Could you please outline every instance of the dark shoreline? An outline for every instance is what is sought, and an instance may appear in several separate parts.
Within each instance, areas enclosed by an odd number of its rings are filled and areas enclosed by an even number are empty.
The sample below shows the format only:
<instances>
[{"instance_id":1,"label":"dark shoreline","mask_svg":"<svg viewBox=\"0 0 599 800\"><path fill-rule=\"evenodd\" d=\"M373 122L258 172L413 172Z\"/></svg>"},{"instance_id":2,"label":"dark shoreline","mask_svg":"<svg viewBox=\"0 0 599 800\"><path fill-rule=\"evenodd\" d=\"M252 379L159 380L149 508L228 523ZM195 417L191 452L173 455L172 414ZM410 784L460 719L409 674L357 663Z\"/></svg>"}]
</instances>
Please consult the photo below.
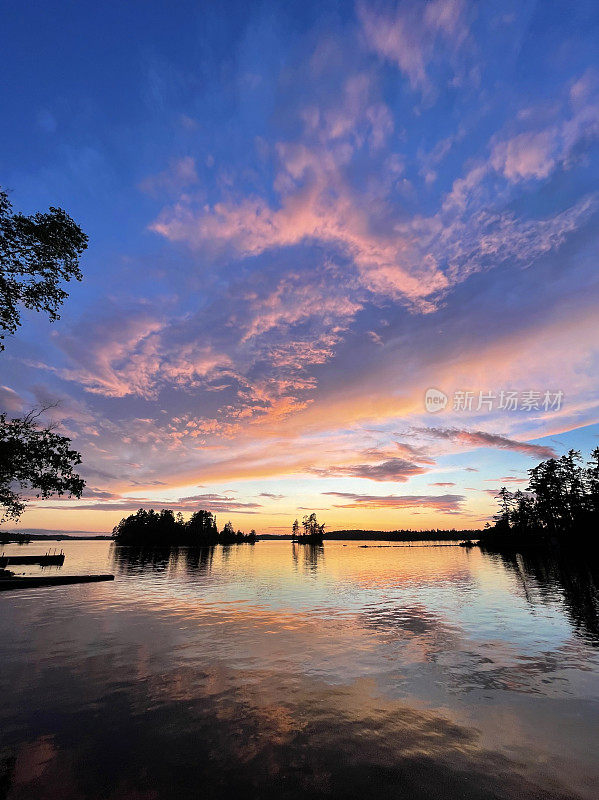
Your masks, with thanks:
<instances>
[{"instance_id":1,"label":"dark shoreline","mask_svg":"<svg viewBox=\"0 0 599 800\"><path fill-rule=\"evenodd\" d=\"M403 530L389 531L341 530L325 532L323 536L324 541L386 541L397 542L424 541L441 541L458 542L470 539L478 540L482 537L484 532L480 529L472 530L409 531ZM289 540L293 538L291 534L278 535L272 534L259 534L257 539L266 541Z\"/></svg>"},{"instance_id":2,"label":"dark shoreline","mask_svg":"<svg viewBox=\"0 0 599 800\"><path fill-rule=\"evenodd\" d=\"M466 539L479 539L483 534L482 530L403 531L380 531L338 530L323 534L324 541L456 541L462 541ZM15 534L11 532L7 532L5 537L0 531L0 544L17 544L38 541L109 541L114 539L110 534L100 535L83 535L79 536L59 533L53 534ZM274 534L258 534L258 541L291 541L293 537L289 534L278 535Z\"/></svg>"},{"instance_id":3,"label":"dark shoreline","mask_svg":"<svg viewBox=\"0 0 599 800\"><path fill-rule=\"evenodd\" d=\"M64 534L15 534L11 532L0 532L0 545L9 544L23 544L36 541L104 541L113 539L110 534L104 534L95 536L91 535L85 535L79 536Z\"/></svg>"}]
</instances>

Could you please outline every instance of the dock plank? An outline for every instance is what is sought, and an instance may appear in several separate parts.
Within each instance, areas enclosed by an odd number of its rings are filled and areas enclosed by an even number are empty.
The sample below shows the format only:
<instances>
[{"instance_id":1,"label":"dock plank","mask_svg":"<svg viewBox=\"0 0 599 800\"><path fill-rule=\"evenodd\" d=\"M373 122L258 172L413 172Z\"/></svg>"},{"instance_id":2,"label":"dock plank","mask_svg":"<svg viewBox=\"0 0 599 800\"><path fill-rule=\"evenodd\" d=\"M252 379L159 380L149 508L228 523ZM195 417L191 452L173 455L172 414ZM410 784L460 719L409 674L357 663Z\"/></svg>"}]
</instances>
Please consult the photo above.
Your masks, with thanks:
<instances>
[{"instance_id":1,"label":"dock plank","mask_svg":"<svg viewBox=\"0 0 599 800\"><path fill-rule=\"evenodd\" d=\"M85 575L77 576L73 575L55 576L29 576L0 579L0 591L7 591L27 588L48 587L73 584L106 581L114 580L114 575L110 574L100 574L96 575Z\"/></svg>"}]
</instances>

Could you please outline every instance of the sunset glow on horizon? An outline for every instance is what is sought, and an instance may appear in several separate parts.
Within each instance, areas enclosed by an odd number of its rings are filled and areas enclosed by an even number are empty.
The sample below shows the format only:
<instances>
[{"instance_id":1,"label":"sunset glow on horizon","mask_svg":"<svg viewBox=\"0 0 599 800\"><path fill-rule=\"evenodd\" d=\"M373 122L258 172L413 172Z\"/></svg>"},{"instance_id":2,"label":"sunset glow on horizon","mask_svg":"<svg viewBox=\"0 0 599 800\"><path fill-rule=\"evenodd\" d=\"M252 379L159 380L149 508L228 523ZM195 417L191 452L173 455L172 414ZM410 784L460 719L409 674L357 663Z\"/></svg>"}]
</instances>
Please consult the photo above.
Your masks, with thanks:
<instances>
[{"instance_id":1,"label":"sunset glow on horizon","mask_svg":"<svg viewBox=\"0 0 599 800\"><path fill-rule=\"evenodd\" d=\"M89 236L81 284L71 285L58 322L28 311L0 357L0 410L16 416L40 404L82 455L83 497L31 501L17 528L105 532L138 507L191 512L203 507L248 532L289 534L292 521L314 510L329 529L480 528L495 514L498 488L525 489L528 468L575 447L586 457L599 443L599 272L597 268L599 203L599 69L596 3L430 1L393 3L213 4L183 2L170 9L159 3L40 6L31 20L16 7L3 15L5 141L0 156L0 181L15 208L29 214L55 205L67 210Z\"/></svg>"}]
</instances>

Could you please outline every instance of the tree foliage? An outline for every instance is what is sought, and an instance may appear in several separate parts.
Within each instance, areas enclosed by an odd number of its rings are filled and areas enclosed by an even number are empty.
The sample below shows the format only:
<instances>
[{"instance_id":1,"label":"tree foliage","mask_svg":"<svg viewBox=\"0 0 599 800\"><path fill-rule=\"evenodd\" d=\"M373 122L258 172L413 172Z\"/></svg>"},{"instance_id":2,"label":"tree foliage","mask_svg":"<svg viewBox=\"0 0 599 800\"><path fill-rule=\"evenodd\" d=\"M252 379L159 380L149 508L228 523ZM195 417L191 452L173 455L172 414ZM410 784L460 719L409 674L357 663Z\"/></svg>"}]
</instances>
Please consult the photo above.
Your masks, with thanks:
<instances>
[{"instance_id":1,"label":"tree foliage","mask_svg":"<svg viewBox=\"0 0 599 800\"><path fill-rule=\"evenodd\" d=\"M511 492L503 486L497 496L500 507L492 533L522 538L521 534L531 534L537 536L549 536L554 539L566 539L569 534L587 531L599 524L599 447L593 450L588 464L584 465L580 451L572 450L559 458L548 459L529 470L529 485L525 492Z\"/></svg>"},{"instance_id":2,"label":"tree foliage","mask_svg":"<svg viewBox=\"0 0 599 800\"><path fill-rule=\"evenodd\" d=\"M58 310L68 293L61 287L61 281L81 280L79 257L87 246L88 238L66 212L59 208L50 207L49 211L28 216L13 212L7 193L0 188L0 350L4 349L3 339L6 333L14 334L21 322L20 307L47 313L52 321L59 318ZM51 427L42 428L37 422L43 410L30 412L20 419L0 415L0 508L3 512L0 521L10 518L17 520L24 510L28 494L43 499L55 494L80 497L85 483L72 469L81 462L80 454L71 448L69 439L56 433Z\"/></svg>"},{"instance_id":3,"label":"tree foliage","mask_svg":"<svg viewBox=\"0 0 599 800\"><path fill-rule=\"evenodd\" d=\"M316 512L313 512L309 515L305 515L302 521L303 533L301 533L299 523L295 520L292 527L292 538L299 542L322 543L324 534L325 525L318 523Z\"/></svg>"},{"instance_id":4,"label":"tree foliage","mask_svg":"<svg viewBox=\"0 0 599 800\"><path fill-rule=\"evenodd\" d=\"M80 498L85 484L81 477L74 472L74 467L82 462L80 454L71 448L69 439L56 433L49 427L39 427L38 420L42 411L33 411L21 418L8 419L6 414L0 414L0 506L3 510L0 522L10 518L17 520L25 509L24 500L32 495L38 498L67 494Z\"/></svg>"},{"instance_id":5,"label":"tree foliage","mask_svg":"<svg viewBox=\"0 0 599 800\"><path fill-rule=\"evenodd\" d=\"M47 313L52 321L59 318L58 310L68 294L61 286L61 281L81 280L82 276L79 266L79 257L87 247L88 237L64 210L52 207L46 212L28 216L14 212L6 192L0 189L0 350L3 350L3 339L6 333L15 333L21 322L20 307Z\"/></svg>"}]
</instances>

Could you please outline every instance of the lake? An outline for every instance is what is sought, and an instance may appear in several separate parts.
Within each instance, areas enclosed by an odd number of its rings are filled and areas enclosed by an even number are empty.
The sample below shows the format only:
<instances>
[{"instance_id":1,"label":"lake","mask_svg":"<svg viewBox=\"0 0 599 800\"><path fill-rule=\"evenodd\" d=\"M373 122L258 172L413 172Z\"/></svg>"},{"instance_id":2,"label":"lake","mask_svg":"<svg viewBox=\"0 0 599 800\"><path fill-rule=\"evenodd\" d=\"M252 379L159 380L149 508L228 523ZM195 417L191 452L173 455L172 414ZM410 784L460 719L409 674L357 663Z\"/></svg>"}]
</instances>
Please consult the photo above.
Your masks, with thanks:
<instances>
[{"instance_id":1,"label":"lake","mask_svg":"<svg viewBox=\"0 0 599 800\"><path fill-rule=\"evenodd\" d=\"M499 557L455 546L412 546L327 542L321 548L271 541L194 551L153 552L115 546L109 541L58 542L67 555L62 573L114 572L116 581L0 594L0 798L144 800L241 797L272 798L596 798L599 775L599 641L597 572L592 563L548 557ZM34 542L24 547L6 545L5 553L42 553L55 543ZM14 572L34 574L38 568L13 567Z\"/></svg>"}]
</instances>

